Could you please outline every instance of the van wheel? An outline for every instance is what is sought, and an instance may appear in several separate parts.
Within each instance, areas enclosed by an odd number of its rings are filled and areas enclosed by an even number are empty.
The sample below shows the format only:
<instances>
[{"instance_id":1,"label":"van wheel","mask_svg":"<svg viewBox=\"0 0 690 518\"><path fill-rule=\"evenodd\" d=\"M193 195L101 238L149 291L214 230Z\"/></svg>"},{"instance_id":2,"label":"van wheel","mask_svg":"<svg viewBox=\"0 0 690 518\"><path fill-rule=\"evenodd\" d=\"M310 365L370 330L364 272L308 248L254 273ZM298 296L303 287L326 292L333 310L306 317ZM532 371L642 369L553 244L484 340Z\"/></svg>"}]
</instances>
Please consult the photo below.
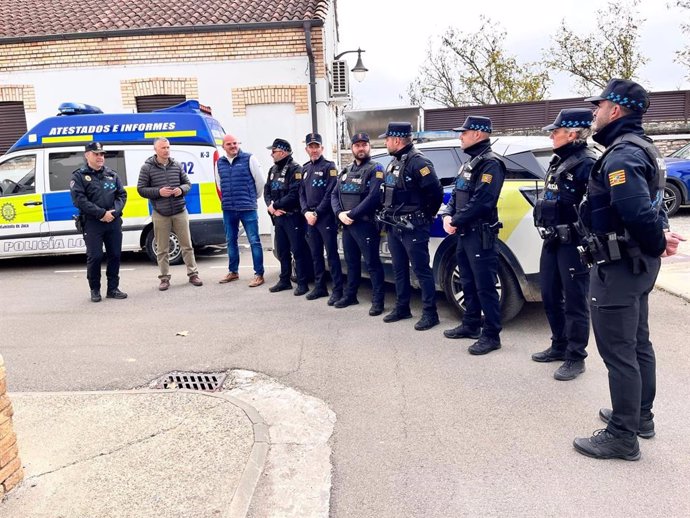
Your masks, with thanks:
<instances>
[{"instance_id":1,"label":"van wheel","mask_svg":"<svg viewBox=\"0 0 690 518\"><path fill-rule=\"evenodd\" d=\"M682 200L682 196L680 190L677 186L670 182L666 182L663 194L663 201L668 217L673 216L678 210L681 204Z\"/></svg>"},{"instance_id":2,"label":"van wheel","mask_svg":"<svg viewBox=\"0 0 690 518\"><path fill-rule=\"evenodd\" d=\"M180 242L178 236L172 232L170 233L169 264L174 265L182 264L183 261ZM150 231L146 238L145 246L146 252L151 261L157 264L156 253L156 247L154 237L154 232Z\"/></svg>"},{"instance_id":3,"label":"van wheel","mask_svg":"<svg viewBox=\"0 0 690 518\"><path fill-rule=\"evenodd\" d=\"M524 300L517 281L512 271L508 266L503 258L499 256L498 279L497 289L498 291L502 322L506 322L518 315L524 304ZM460 276L454 249L447 253L444 263L442 285L447 299L457 310L460 316L464 315L465 309L465 303Z\"/></svg>"}]
</instances>

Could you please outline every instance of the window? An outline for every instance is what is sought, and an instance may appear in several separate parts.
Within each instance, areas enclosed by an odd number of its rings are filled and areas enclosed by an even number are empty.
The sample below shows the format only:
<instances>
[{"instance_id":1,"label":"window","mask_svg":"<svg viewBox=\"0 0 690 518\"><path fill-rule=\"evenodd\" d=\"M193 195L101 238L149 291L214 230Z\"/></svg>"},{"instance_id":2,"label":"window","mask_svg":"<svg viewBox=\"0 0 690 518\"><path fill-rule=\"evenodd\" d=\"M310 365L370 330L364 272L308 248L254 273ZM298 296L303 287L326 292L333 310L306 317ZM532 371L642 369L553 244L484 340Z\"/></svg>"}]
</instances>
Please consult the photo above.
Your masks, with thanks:
<instances>
[{"instance_id":1,"label":"window","mask_svg":"<svg viewBox=\"0 0 690 518\"><path fill-rule=\"evenodd\" d=\"M4 154L27 130L27 126L24 106L23 102L0 102L0 121L3 121L0 125L0 155Z\"/></svg>"},{"instance_id":2,"label":"window","mask_svg":"<svg viewBox=\"0 0 690 518\"><path fill-rule=\"evenodd\" d=\"M0 164L0 196L6 196L31 193L35 193L35 175L36 155L29 155L12 158Z\"/></svg>"},{"instance_id":3,"label":"window","mask_svg":"<svg viewBox=\"0 0 690 518\"><path fill-rule=\"evenodd\" d=\"M450 148L446 148L444 149L426 149L422 150L425 156L430 159L434 166L435 171L443 186L452 184L458 173L461 163L454 150Z\"/></svg>"},{"instance_id":4,"label":"window","mask_svg":"<svg viewBox=\"0 0 690 518\"><path fill-rule=\"evenodd\" d=\"M186 95L152 95L150 96L136 96L136 102L137 112L139 113L150 112L161 109L168 108L186 101Z\"/></svg>"},{"instance_id":5,"label":"window","mask_svg":"<svg viewBox=\"0 0 690 518\"><path fill-rule=\"evenodd\" d=\"M84 154L81 152L61 152L59 153L51 153L49 157L49 187L51 192L58 191L69 190L69 186L73 172L81 167L85 163ZM123 184L127 185L124 151L107 151L105 165L117 172Z\"/></svg>"}]
</instances>

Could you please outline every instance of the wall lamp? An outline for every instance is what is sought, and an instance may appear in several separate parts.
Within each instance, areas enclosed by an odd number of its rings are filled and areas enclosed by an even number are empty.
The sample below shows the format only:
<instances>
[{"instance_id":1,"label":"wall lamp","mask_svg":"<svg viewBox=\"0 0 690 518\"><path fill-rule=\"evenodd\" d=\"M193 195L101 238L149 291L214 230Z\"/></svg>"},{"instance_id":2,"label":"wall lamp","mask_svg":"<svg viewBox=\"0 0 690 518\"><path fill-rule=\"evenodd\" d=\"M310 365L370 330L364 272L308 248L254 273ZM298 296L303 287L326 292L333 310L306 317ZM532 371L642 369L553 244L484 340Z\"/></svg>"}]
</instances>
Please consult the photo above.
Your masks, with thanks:
<instances>
[{"instance_id":1,"label":"wall lamp","mask_svg":"<svg viewBox=\"0 0 690 518\"><path fill-rule=\"evenodd\" d=\"M344 55L350 53L357 53L358 57L356 65L351 70L355 79L359 82L362 82L364 79L368 70L362 63L361 53L366 52L360 48L356 50L352 50L343 52L335 56L335 60L339 59Z\"/></svg>"}]
</instances>

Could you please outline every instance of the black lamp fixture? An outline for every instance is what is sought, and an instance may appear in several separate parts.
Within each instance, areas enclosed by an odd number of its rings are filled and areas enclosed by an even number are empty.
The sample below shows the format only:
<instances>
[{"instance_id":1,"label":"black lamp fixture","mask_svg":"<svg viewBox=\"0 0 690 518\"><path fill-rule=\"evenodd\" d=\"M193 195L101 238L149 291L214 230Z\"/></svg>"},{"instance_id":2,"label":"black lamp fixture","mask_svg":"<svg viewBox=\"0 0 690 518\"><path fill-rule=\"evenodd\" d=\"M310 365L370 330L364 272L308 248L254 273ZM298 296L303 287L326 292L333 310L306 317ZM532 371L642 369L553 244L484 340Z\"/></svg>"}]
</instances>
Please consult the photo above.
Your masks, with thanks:
<instances>
[{"instance_id":1,"label":"black lamp fixture","mask_svg":"<svg viewBox=\"0 0 690 518\"><path fill-rule=\"evenodd\" d=\"M368 70L362 63L361 53L366 52L360 48L356 50L352 50L343 52L335 56L335 60L339 59L344 55L350 53L357 53L358 57L356 65L351 70L355 79L359 82L363 81Z\"/></svg>"}]
</instances>

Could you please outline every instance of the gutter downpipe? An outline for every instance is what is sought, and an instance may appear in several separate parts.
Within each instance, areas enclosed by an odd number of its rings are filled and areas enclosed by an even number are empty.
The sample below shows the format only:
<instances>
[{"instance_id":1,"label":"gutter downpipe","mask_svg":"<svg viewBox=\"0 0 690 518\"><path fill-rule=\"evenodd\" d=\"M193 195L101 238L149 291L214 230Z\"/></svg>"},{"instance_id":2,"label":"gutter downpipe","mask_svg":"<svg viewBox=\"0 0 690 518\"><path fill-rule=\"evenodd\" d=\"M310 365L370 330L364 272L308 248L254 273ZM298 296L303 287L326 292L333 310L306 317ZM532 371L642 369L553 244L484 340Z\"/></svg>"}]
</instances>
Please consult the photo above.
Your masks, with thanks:
<instances>
[{"instance_id":1,"label":"gutter downpipe","mask_svg":"<svg viewBox=\"0 0 690 518\"><path fill-rule=\"evenodd\" d=\"M318 133L318 131L316 93L316 85L315 62L311 36L311 22L305 21L303 25L305 34L306 47L309 63L309 75L310 97L310 107L312 119L312 133Z\"/></svg>"}]
</instances>

